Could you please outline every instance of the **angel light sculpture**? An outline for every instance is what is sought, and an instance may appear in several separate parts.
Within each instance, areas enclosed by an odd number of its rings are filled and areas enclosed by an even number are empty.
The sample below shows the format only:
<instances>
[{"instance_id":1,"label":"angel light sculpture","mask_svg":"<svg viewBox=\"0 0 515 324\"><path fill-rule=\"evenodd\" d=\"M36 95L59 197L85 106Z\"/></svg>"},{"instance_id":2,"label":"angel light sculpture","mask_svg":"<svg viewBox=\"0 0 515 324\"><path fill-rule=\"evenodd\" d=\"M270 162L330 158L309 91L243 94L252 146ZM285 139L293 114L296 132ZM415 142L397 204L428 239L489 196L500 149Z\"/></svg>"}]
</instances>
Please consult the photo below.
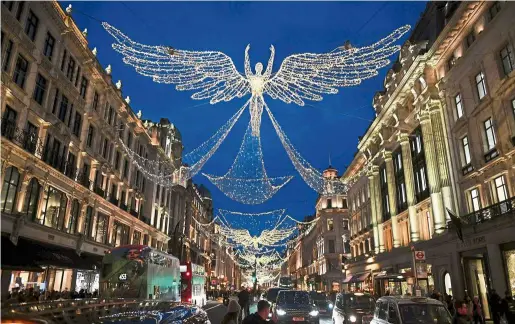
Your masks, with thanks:
<instances>
[{"instance_id":1,"label":"angel light sculpture","mask_svg":"<svg viewBox=\"0 0 515 324\"><path fill-rule=\"evenodd\" d=\"M176 85L178 91L194 91L191 99L202 100L209 99L212 104L244 97L250 93L250 97L243 107L249 106L251 120L252 136L259 137L262 112L266 109L271 119L284 147L297 170L309 186L321 193L340 191L342 187L339 179L331 180L323 179L319 171L308 164L293 148L273 117L264 99L264 94L287 103L294 103L303 107L306 100L321 101L324 94L337 94L338 88L358 85L364 80L377 76L378 70L390 64L389 57L400 50L400 46L393 44L409 30L409 26L400 27L386 37L371 45L363 47L343 46L332 52L319 54L313 53L294 54L285 58L276 73L272 73L275 51L274 45L270 47L271 54L265 71L262 63L257 63L252 72L249 55L250 44L245 50L244 74L239 73L231 58L220 51L195 51L176 49L169 46L154 46L137 43L109 24L104 22L103 26L117 41L112 45L113 49L122 54L125 63L134 67L139 74L150 77L156 82ZM268 183L265 187L278 189L267 179L263 179ZM266 193L265 198L271 195Z\"/></svg>"}]
</instances>

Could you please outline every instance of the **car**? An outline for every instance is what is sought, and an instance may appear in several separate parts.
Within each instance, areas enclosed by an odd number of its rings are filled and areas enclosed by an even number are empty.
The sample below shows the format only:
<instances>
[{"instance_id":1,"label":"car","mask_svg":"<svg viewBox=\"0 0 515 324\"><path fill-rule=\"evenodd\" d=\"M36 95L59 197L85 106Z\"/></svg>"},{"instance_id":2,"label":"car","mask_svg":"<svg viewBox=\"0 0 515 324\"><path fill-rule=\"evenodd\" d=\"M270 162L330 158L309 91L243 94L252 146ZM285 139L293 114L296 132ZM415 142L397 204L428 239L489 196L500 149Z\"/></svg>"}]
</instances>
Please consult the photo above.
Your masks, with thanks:
<instances>
[{"instance_id":1,"label":"car","mask_svg":"<svg viewBox=\"0 0 515 324\"><path fill-rule=\"evenodd\" d=\"M340 293L336 295L336 299L332 314L333 324L347 324L351 323L362 324L367 324L372 321L375 303L374 299L371 295L362 293Z\"/></svg>"},{"instance_id":2,"label":"car","mask_svg":"<svg viewBox=\"0 0 515 324\"><path fill-rule=\"evenodd\" d=\"M276 287L272 287L274 288L269 288L263 295L262 299L263 299L269 302L270 306L270 312L269 317L272 317L273 310L276 302L277 297L279 292L285 290L284 288Z\"/></svg>"},{"instance_id":3,"label":"car","mask_svg":"<svg viewBox=\"0 0 515 324\"><path fill-rule=\"evenodd\" d=\"M318 309L314 304L310 297L309 293L307 291L287 290L282 290L277 294L276 306L274 310L277 320L277 324L292 323L302 323L319 324L320 322Z\"/></svg>"},{"instance_id":4,"label":"car","mask_svg":"<svg viewBox=\"0 0 515 324\"><path fill-rule=\"evenodd\" d=\"M323 317L326 316L331 316L333 311L333 302L330 301L324 293L319 293L315 291L309 292L310 296L310 297L313 302L318 308L319 312L319 316Z\"/></svg>"},{"instance_id":5,"label":"car","mask_svg":"<svg viewBox=\"0 0 515 324\"><path fill-rule=\"evenodd\" d=\"M442 302L431 298L423 297L401 296L385 296L378 299L375 306L374 315L371 324L431 324L435 323L442 324L453 324L452 317L447 308Z\"/></svg>"}]
</instances>

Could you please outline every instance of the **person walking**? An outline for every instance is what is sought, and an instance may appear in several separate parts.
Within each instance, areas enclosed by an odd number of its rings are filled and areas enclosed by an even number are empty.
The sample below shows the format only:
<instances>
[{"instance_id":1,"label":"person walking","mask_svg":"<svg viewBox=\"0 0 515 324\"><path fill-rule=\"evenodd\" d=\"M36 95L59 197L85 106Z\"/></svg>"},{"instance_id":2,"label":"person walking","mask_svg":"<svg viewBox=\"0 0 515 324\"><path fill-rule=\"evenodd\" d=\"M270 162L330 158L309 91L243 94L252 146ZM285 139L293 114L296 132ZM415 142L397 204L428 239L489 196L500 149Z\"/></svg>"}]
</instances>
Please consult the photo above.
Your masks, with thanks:
<instances>
[{"instance_id":1,"label":"person walking","mask_svg":"<svg viewBox=\"0 0 515 324\"><path fill-rule=\"evenodd\" d=\"M505 322L509 324L515 324L515 301L511 295L511 293L508 289L505 293L505 297L502 299L501 304L501 315L504 316Z\"/></svg>"},{"instance_id":2,"label":"person walking","mask_svg":"<svg viewBox=\"0 0 515 324\"><path fill-rule=\"evenodd\" d=\"M474 324L483 324L484 322L483 318L484 320L482 308L478 295L473 298L473 311L472 316Z\"/></svg>"},{"instance_id":3,"label":"person walking","mask_svg":"<svg viewBox=\"0 0 515 324\"><path fill-rule=\"evenodd\" d=\"M246 316L242 323L243 324L274 324L278 321L274 313L273 318L269 320L271 321L267 321L270 311L270 304L265 300L260 300L257 305L257 312L253 314Z\"/></svg>"},{"instance_id":4,"label":"person walking","mask_svg":"<svg viewBox=\"0 0 515 324\"><path fill-rule=\"evenodd\" d=\"M234 300L230 300L230 301L227 308L227 312L221 322L221 324L238 324L239 313L240 313L241 308L237 301L233 299Z\"/></svg>"},{"instance_id":5,"label":"person walking","mask_svg":"<svg viewBox=\"0 0 515 324\"><path fill-rule=\"evenodd\" d=\"M238 301L242 311L241 312L241 317L244 318L250 314L250 295L246 288L242 286L242 290L238 293Z\"/></svg>"},{"instance_id":6,"label":"person walking","mask_svg":"<svg viewBox=\"0 0 515 324\"><path fill-rule=\"evenodd\" d=\"M489 300L490 305L492 312L492 319L494 323L495 324L500 324L500 320L501 310L500 311L501 305L501 299L499 295L497 294L495 289L492 289L490 293Z\"/></svg>"},{"instance_id":7,"label":"person walking","mask_svg":"<svg viewBox=\"0 0 515 324\"><path fill-rule=\"evenodd\" d=\"M466 302L464 301L459 301L461 302L456 302L455 306L456 310L453 322L455 324L466 324L470 323L471 318L470 316L468 307Z\"/></svg>"}]
</instances>

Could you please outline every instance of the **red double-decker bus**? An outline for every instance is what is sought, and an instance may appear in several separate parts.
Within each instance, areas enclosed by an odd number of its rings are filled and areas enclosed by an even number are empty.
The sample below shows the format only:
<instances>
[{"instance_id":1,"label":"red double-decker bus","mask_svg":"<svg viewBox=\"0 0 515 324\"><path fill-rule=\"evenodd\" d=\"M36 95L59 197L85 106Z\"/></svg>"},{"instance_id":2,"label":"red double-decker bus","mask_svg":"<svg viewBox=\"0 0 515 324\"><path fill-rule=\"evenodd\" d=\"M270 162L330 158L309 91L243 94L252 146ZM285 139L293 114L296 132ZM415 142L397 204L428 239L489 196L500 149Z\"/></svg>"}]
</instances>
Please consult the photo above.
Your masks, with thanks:
<instances>
[{"instance_id":1,"label":"red double-decker bus","mask_svg":"<svg viewBox=\"0 0 515 324\"><path fill-rule=\"evenodd\" d=\"M181 278L181 300L182 302L194 304L200 306L204 306L206 302L206 294L205 287L206 279L205 270L203 266L197 265L190 262L186 262L180 266Z\"/></svg>"}]
</instances>

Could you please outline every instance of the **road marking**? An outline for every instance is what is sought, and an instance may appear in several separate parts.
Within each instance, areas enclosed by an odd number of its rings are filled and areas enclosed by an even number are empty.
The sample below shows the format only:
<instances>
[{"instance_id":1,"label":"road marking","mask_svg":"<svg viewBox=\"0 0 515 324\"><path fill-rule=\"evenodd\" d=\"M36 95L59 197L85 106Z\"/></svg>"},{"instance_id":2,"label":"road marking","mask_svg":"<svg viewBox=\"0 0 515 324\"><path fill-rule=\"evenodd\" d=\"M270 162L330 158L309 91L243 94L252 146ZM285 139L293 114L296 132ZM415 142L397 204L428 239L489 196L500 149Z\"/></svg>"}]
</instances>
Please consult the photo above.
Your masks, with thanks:
<instances>
[{"instance_id":1,"label":"road marking","mask_svg":"<svg viewBox=\"0 0 515 324\"><path fill-rule=\"evenodd\" d=\"M209 308L204 308L204 311L208 311L217 307L221 306L223 304L218 304L214 306Z\"/></svg>"}]
</instances>

